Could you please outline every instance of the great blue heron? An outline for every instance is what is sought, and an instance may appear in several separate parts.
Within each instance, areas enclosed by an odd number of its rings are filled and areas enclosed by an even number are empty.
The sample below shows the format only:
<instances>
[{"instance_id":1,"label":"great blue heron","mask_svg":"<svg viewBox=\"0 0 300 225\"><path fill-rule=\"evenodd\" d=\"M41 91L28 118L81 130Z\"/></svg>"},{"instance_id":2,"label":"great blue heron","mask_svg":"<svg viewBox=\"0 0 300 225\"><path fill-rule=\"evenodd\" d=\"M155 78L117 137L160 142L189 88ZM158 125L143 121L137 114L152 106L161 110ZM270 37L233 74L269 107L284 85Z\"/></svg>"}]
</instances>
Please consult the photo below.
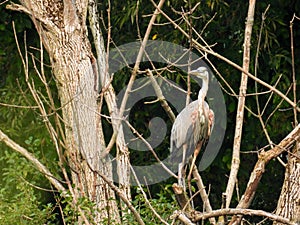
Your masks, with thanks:
<instances>
[{"instance_id":1,"label":"great blue heron","mask_svg":"<svg viewBox=\"0 0 300 225\"><path fill-rule=\"evenodd\" d=\"M209 107L205 99L208 90L209 76L208 71L206 67L199 67L198 69L190 71L189 74L197 77L202 79L202 86L199 92L197 100L192 102L188 105L180 112L176 118L171 131L170 150L172 155L171 158L175 158L182 157L179 162L178 183L181 185L185 184L182 180L183 174L183 169L186 162L194 155L193 160L191 164L191 169L192 169L195 163L196 158L200 151L202 146L206 142L209 137L211 133L214 121L214 113ZM191 175L191 170L190 169L189 179Z\"/></svg>"}]
</instances>

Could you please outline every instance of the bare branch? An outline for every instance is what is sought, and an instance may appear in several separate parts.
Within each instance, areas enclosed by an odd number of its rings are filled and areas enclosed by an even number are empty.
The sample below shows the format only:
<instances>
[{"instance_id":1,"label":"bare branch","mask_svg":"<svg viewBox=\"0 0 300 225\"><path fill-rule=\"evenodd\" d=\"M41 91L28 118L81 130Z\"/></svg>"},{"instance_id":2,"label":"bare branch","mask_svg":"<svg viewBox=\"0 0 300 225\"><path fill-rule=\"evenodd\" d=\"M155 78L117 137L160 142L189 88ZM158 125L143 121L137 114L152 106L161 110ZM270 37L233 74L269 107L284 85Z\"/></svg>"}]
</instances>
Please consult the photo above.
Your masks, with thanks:
<instances>
[{"instance_id":1,"label":"bare branch","mask_svg":"<svg viewBox=\"0 0 300 225\"><path fill-rule=\"evenodd\" d=\"M290 22L290 32L291 48L292 66L292 71L293 89L293 100L295 105L297 102L297 97L296 93L297 85L296 81L295 66L294 48L294 44L293 29L293 22L295 18L297 18L294 13L292 20ZM295 107L293 108L294 116L294 122L296 126L298 124L297 115L297 111Z\"/></svg>"},{"instance_id":2,"label":"bare branch","mask_svg":"<svg viewBox=\"0 0 300 225\"><path fill-rule=\"evenodd\" d=\"M151 82L156 94L158 99L161 103L161 104L165 111L168 115L169 117L172 121L173 123L175 120L175 116L172 110L168 104L168 103L163 95L162 91L154 77L152 71L148 69L147 68L147 72L150 78Z\"/></svg>"},{"instance_id":3,"label":"bare branch","mask_svg":"<svg viewBox=\"0 0 300 225\"><path fill-rule=\"evenodd\" d=\"M152 147L143 137L126 119L125 122L128 126L138 137L139 138L144 142L147 147L151 152L157 161L162 167L165 171L175 178L177 178L176 174L175 174L160 160L158 156L155 152Z\"/></svg>"},{"instance_id":4,"label":"bare branch","mask_svg":"<svg viewBox=\"0 0 300 225\"><path fill-rule=\"evenodd\" d=\"M148 25L145 35L141 44L133 70L131 76L124 94L120 108L120 113L119 111L120 118L122 118L130 92L132 88L135 78L137 74L142 57L151 31L154 23L159 12L165 1L166 0L160 0L160 1L151 18Z\"/></svg>"},{"instance_id":5,"label":"bare branch","mask_svg":"<svg viewBox=\"0 0 300 225\"><path fill-rule=\"evenodd\" d=\"M236 124L234 138L232 158L231 165L230 175L228 181L226 191L226 208L229 208L235 185L240 163L240 148L242 136L242 132L244 116L245 97L247 86L248 77L246 74L242 73L238 102L236 120ZM250 48L251 36L254 18L255 5L256 1L254 0L249 0L248 12L245 31L244 45L243 62L243 70L249 72L250 56Z\"/></svg>"},{"instance_id":6,"label":"bare branch","mask_svg":"<svg viewBox=\"0 0 300 225\"><path fill-rule=\"evenodd\" d=\"M187 214L190 216L191 216L191 212L194 210L191 205L186 192L185 191L182 185L178 185L177 183L174 183L172 186L173 191L175 195L176 200L178 204L179 205L181 210L182 210Z\"/></svg>"},{"instance_id":7,"label":"bare branch","mask_svg":"<svg viewBox=\"0 0 300 225\"><path fill-rule=\"evenodd\" d=\"M140 225L145 225L145 224L142 219L140 215L136 210L134 207L124 194L118 187L114 185L112 181L110 181L110 179L105 176L98 171L96 171L97 173L109 186L122 200L128 207L131 211L135 217L137 221Z\"/></svg>"},{"instance_id":8,"label":"bare branch","mask_svg":"<svg viewBox=\"0 0 300 225\"><path fill-rule=\"evenodd\" d=\"M10 0L6 0L2 2L0 2L0 6L4 4Z\"/></svg>"},{"instance_id":9,"label":"bare branch","mask_svg":"<svg viewBox=\"0 0 300 225\"><path fill-rule=\"evenodd\" d=\"M15 108L30 109L36 109L39 107L37 106L27 106L17 105L4 103L0 102L0 105L3 106Z\"/></svg>"},{"instance_id":10,"label":"bare branch","mask_svg":"<svg viewBox=\"0 0 300 225\"><path fill-rule=\"evenodd\" d=\"M280 222L286 224L292 225L296 225L296 223L294 223L287 219L283 217L275 215L276 214L269 213L262 210L244 209L236 209L226 208L228 209L224 209L216 210L210 213L203 213L197 212L195 216L194 221L198 221L212 217L222 216L227 215L242 215L259 216L266 217L269 219Z\"/></svg>"},{"instance_id":11,"label":"bare branch","mask_svg":"<svg viewBox=\"0 0 300 225\"><path fill-rule=\"evenodd\" d=\"M274 158L275 158L288 149L292 146L295 142L300 140L300 124L299 124L277 145L273 148L267 152L263 151L259 154L259 157L257 162L252 172L248 182L247 187L238 205L237 204L237 208L241 208L244 209L249 207L252 201L256 191L259 183L265 170L265 167L270 160ZM237 218L238 217L234 216L231 221L230 224L234 224L238 223L239 220L240 222L241 217Z\"/></svg>"},{"instance_id":12,"label":"bare branch","mask_svg":"<svg viewBox=\"0 0 300 225\"><path fill-rule=\"evenodd\" d=\"M206 212L212 212L212 208L209 200L208 195L206 191L201 177L196 166L194 166L193 171L193 176L196 180L196 183L198 187L199 192L205 208ZM211 218L209 219L212 224L216 224L216 222L215 218Z\"/></svg>"},{"instance_id":13,"label":"bare branch","mask_svg":"<svg viewBox=\"0 0 300 225\"><path fill-rule=\"evenodd\" d=\"M25 7L19 4L12 3L6 6L6 8L10 10L17 11L28 14L29 15L31 15L31 12Z\"/></svg>"},{"instance_id":14,"label":"bare branch","mask_svg":"<svg viewBox=\"0 0 300 225\"><path fill-rule=\"evenodd\" d=\"M258 61L259 57L259 53L261 41L262 33L264 25L265 17L266 19L266 14L270 6L270 3L262 15L262 20L259 33L258 42L256 50L255 61L255 68L254 74L257 78L257 72L259 65ZM263 114L264 111L261 111L259 100L259 96L257 95L255 96L257 109L258 118L259 120L266 137L270 145L273 147L273 144L266 128L266 125L262 118ZM258 89L257 82L255 82L255 92L258 93ZM265 109L268 105L269 101L267 101L266 105L265 103ZM271 93L268 100L270 100L273 93ZM279 82L279 79L278 80Z\"/></svg>"},{"instance_id":15,"label":"bare branch","mask_svg":"<svg viewBox=\"0 0 300 225\"><path fill-rule=\"evenodd\" d=\"M192 40L195 45L195 47L201 51L203 51L216 57L227 63L233 67L237 69L255 81L266 87L275 93L282 98L299 112L300 112L300 108L292 101L285 95L277 89L272 86L269 84L256 77L247 71L237 64L223 56L215 52L209 48L200 44L197 40L193 39ZM188 33L182 29L179 25L174 22L167 14L157 7L156 3L152 0L151 1L152 3L166 19L170 21L176 29L178 29L181 33L187 37L189 37Z\"/></svg>"},{"instance_id":16,"label":"bare branch","mask_svg":"<svg viewBox=\"0 0 300 225\"><path fill-rule=\"evenodd\" d=\"M172 219L176 219L177 218L183 223L187 225L195 225L195 223L194 223L188 218L187 217L182 211L175 211L171 217Z\"/></svg>"},{"instance_id":17,"label":"bare branch","mask_svg":"<svg viewBox=\"0 0 300 225\"><path fill-rule=\"evenodd\" d=\"M136 175L135 171L134 171L132 166L131 165L131 170L134 177L139 187L139 188L143 195L144 199L146 203L149 207L150 209L154 214L161 222L163 224L168 225L168 224L159 214L153 207L149 201L146 194L143 189Z\"/></svg>"}]
</instances>

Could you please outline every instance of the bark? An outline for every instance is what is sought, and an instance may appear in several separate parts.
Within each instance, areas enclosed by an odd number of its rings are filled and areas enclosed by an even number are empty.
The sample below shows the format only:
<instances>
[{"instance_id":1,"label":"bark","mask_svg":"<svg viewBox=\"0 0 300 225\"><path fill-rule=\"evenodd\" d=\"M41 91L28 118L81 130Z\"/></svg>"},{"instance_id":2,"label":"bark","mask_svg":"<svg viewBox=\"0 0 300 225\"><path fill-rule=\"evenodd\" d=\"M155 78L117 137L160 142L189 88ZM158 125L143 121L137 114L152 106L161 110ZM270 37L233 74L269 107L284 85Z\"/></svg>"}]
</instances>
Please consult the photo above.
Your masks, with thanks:
<instances>
[{"instance_id":1,"label":"bark","mask_svg":"<svg viewBox=\"0 0 300 225\"><path fill-rule=\"evenodd\" d=\"M286 168L285 177L280 197L278 203L276 213L279 216L285 217L291 221L300 224L300 143L298 142L295 147L293 153L289 155L288 163ZM274 225L281 224L274 221Z\"/></svg>"},{"instance_id":2,"label":"bark","mask_svg":"<svg viewBox=\"0 0 300 225\"><path fill-rule=\"evenodd\" d=\"M97 8L97 2L93 0L89 0L89 19L91 32L94 40L94 46L96 51L98 67L96 67L99 72L98 83L99 85L98 90L104 98L107 104L109 112L111 116L111 120L114 133L112 139L110 143L107 147L103 155L109 154L115 140L117 152L116 159L115 157L117 168L119 188L126 197L128 201L131 201L130 180L130 167L129 150L125 141L122 124L119 125L120 120L119 117L119 112L117 104L115 92L113 87L111 83L111 79L108 73L108 62L106 62L108 57L106 54L104 46L104 42L99 22L100 22L99 14ZM126 209L127 207L126 205L121 203L122 220L124 219L123 215L127 213ZM109 44L106 50L109 51Z\"/></svg>"},{"instance_id":3,"label":"bark","mask_svg":"<svg viewBox=\"0 0 300 225\"><path fill-rule=\"evenodd\" d=\"M21 5L12 5L16 10L23 11L30 15L33 21L45 47L49 54L60 97L66 137L65 149L71 169L72 181L74 185L75 196L77 199L84 197L96 203L97 208L96 215L91 222L100 224L103 219L108 220L108 224L120 223L120 221L114 193L107 184L97 173L103 174L107 177L112 178L112 171L111 162L108 157L101 157L104 150L103 142L103 137L99 113L97 113L98 108L97 97L97 75L93 69L95 62L87 36L87 32L85 23L86 19L87 5L88 1L73 1L67 0L63 1L45 0L44 1L22 0Z\"/></svg>"}]
</instances>

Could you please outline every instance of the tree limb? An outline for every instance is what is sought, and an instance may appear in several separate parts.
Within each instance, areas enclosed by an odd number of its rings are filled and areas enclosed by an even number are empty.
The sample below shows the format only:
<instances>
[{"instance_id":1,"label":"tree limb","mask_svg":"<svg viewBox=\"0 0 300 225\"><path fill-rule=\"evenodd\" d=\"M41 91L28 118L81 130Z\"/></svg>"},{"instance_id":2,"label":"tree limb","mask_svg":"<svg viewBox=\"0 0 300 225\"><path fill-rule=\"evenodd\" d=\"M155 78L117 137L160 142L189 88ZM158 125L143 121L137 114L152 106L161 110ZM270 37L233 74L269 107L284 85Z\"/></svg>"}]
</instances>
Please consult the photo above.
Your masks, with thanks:
<instances>
[{"instance_id":1,"label":"tree limb","mask_svg":"<svg viewBox=\"0 0 300 225\"><path fill-rule=\"evenodd\" d=\"M152 27L155 21L157 16L161 10L161 8L163 5L165 1L166 0L160 0L159 4L155 6L157 7L156 8L150 20L144 37L139 50L135 64L133 69L132 74L128 83L120 108L120 113L119 111L120 117L122 117L124 112L129 95L130 92L132 88L135 78L137 74L142 57L148 40L149 38L150 33L152 29Z\"/></svg>"},{"instance_id":2,"label":"tree limb","mask_svg":"<svg viewBox=\"0 0 300 225\"><path fill-rule=\"evenodd\" d=\"M188 225L195 225L195 223L194 223L188 218L187 217L182 211L175 211L171 217L173 219L178 218L183 224Z\"/></svg>"},{"instance_id":3,"label":"tree limb","mask_svg":"<svg viewBox=\"0 0 300 225\"><path fill-rule=\"evenodd\" d=\"M180 207L180 209L184 211L184 213L189 215L189 218L193 209L191 205L187 195L182 186L177 184L178 183L174 183L172 186L173 192L174 190L175 197L177 202Z\"/></svg>"},{"instance_id":4,"label":"tree limb","mask_svg":"<svg viewBox=\"0 0 300 225\"><path fill-rule=\"evenodd\" d=\"M300 140L300 124L292 130L280 143L270 150L266 152L260 152L258 160L252 172L248 182L247 187L237 207L238 208L244 209L249 207L254 197L256 190L264 172L265 172L265 167L270 160L277 157L293 145L294 143L295 142ZM235 224L242 218L240 217L234 216L231 221L230 224Z\"/></svg>"},{"instance_id":5,"label":"tree limb","mask_svg":"<svg viewBox=\"0 0 300 225\"><path fill-rule=\"evenodd\" d=\"M269 219L280 222L286 224L292 225L296 225L296 224L285 218L262 210L244 209L236 209L229 208L225 209L215 210L209 213L202 213L198 212L195 214L193 222L194 221L198 221L212 217L215 217L227 215L235 215L240 214L240 215L259 216L266 217Z\"/></svg>"},{"instance_id":6,"label":"tree limb","mask_svg":"<svg viewBox=\"0 0 300 225\"><path fill-rule=\"evenodd\" d=\"M97 2L90 0L89 3L89 17L90 27L94 39L94 43L97 55L97 61L95 58L95 69L94 73L95 78L96 86L98 85L98 92L102 89L104 97L108 107L112 119L113 134L110 141L106 147L106 149L101 152L101 157L102 157L108 154L116 142L117 153L117 157L116 158L118 170L119 186L126 198L130 200L131 198L130 183L129 152L128 147L125 141L123 129L118 117L118 109L115 91L111 83L111 80L108 73L108 51L106 54L104 47L104 41L101 32L99 21L99 17L97 7ZM109 27L108 44L109 48L110 36L110 29ZM125 205L121 205L122 211L123 212L126 210L122 208ZM101 130L101 135L104 135L102 129L98 129ZM110 8L109 6L108 12L110 12ZM99 108L103 107L99 104ZM99 119L99 127L101 122ZM110 21L110 18L107 19ZM107 57L100 57L105 56Z\"/></svg>"},{"instance_id":7,"label":"tree limb","mask_svg":"<svg viewBox=\"0 0 300 225\"><path fill-rule=\"evenodd\" d=\"M236 119L236 123L234 139L231 166L230 173L227 185L226 192L226 208L229 208L235 185L240 163L240 148L242 136L242 132L244 117L245 96L246 94L248 77L246 74L242 73L238 102ZM245 31L244 43L243 60L243 69L248 72L249 71L250 57L250 48L251 36L254 18L255 6L255 0L249 0L248 12Z\"/></svg>"}]
</instances>

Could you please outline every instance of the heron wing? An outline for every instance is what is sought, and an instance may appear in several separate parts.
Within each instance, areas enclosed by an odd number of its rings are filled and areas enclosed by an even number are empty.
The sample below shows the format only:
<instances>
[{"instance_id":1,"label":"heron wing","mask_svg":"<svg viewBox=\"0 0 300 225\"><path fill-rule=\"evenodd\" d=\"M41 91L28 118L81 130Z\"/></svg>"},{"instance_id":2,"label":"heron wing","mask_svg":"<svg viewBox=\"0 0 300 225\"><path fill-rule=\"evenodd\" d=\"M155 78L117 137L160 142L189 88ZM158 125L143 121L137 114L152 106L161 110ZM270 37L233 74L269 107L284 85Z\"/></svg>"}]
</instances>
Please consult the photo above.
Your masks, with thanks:
<instances>
[{"instance_id":1,"label":"heron wing","mask_svg":"<svg viewBox=\"0 0 300 225\"><path fill-rule=\"evenodd\" d=\"M172 141L171 145L173 144L171 151L175 149L179 149L184 145L182 144L187 144L186 141L187 141L187 137L191 137L191 136L193 132L193 128L192 130L193 123L191 115L192 115L193 111L197 109L197 102L199 101L193 101L180 112L176 118L176 119L172 127L171 134L171 139L173 142Z\"/></svg>"},{"instance_id":2,"label":"heron wing","mask_svg":"<svg viewBox=\"0 0 300 225\"><path fill-rule=\"evenodd\" d=\"M171 133L171 137L170 150L174 159L178 157L179 163L182 158L182 149L185 144L186 146L186 158L188 159L193 153L195 149L198 142L202 140L206 140L208 137L208 128L209 124L208 119L209 106L205 101L204 105L204 123L200 121L199 115L196 116L198 117L193 119L192 113L198 113L198 100L192 102L179 113L173 125Z\"/></svg>"}]
</instances>

